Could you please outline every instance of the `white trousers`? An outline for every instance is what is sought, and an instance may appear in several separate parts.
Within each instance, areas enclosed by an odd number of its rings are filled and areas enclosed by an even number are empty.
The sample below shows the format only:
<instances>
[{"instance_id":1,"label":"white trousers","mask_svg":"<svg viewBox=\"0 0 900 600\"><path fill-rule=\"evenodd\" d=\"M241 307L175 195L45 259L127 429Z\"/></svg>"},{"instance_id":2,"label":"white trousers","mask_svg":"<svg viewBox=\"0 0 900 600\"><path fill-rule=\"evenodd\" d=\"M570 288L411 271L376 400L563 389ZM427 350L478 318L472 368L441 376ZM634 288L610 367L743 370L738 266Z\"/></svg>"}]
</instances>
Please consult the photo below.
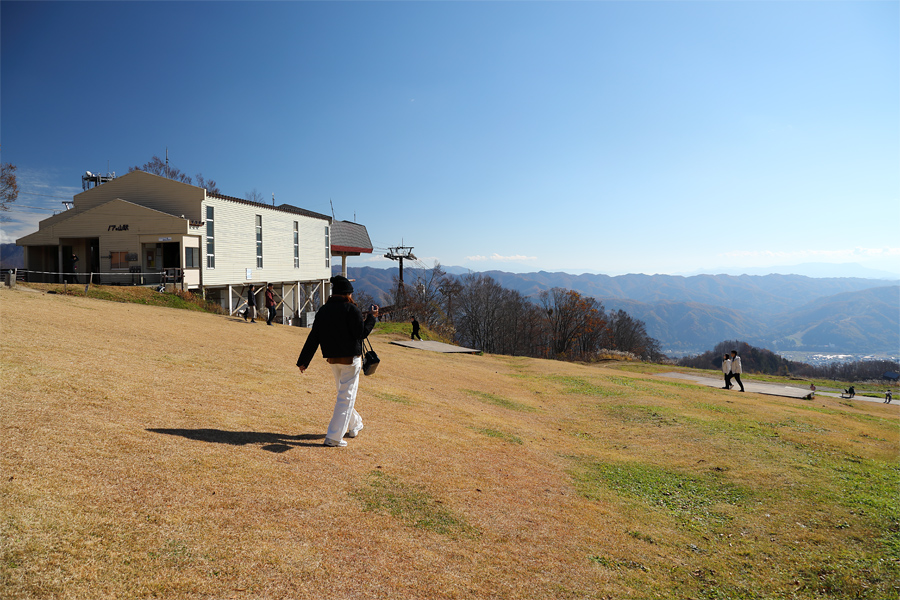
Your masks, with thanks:
<instances>
[{"instance_id":1,"label":"white trousers","mask_svg":"<svg viewBox=\"0 0 900 600\"><path fill-rule=\"evenodd\" d=\"M360 415L354 408L362 365L362 358L358 356L353 359L353 363L348 365L340 364L331 364L335 379L337 390L337 395L333 415L325 438L335 441L340 441L348 430L357 431L362 428L363 422Z\"/></svg>"}]
</instances>

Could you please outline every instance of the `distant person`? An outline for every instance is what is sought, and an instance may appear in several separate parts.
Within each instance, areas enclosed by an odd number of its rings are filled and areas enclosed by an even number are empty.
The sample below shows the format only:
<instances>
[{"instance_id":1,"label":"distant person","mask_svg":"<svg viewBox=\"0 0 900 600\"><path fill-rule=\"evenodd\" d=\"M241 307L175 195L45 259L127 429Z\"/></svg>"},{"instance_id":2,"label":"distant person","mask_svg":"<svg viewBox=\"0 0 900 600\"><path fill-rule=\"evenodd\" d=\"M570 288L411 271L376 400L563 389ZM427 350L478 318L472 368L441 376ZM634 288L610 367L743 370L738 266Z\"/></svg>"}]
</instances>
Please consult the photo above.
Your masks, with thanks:
<instances>
[{"instance_id":1,"label":"distant person","mask_svg":"<svg viewBox=\"0 0 900 600\"><path fill-rule=\"evenodd\" d=\"M814 383L811 383L809 388L811 393L810 395L810 399L814 398L817 389Z\"/></svg>"},{"instance_id":2,"label":"distant person","mask_svg":"<svg viewBox=\"0 0 900 600\"><path fill-rule=\"evenodd\" d=\"M417 339L421 340L419 333L420 324L414 316L411 321L412 323L412 330L411 339L413 340Z\"/></svg>"},{"instance_id":3,"label":"distant person","mask_svg":"<svg viewBox=\"0 0 900 600\"><path fill-rule=\"evenodd\" d=\"M731 353L732 356L731 361L731 372L732 378L736 380L740 387L740 392L745 392L744 387L740 377L742 370L741 360L736 350L732 350Z\"/></svg>"},{"instance_id":4,"label":"distant person","mask_svg":"<svg viewBox=\"0 0 900 600\"><path fill-rule=\"evenodd\" d=\"M269 283L267 286L265 293L265 305L268 311L267 320L267 325L272 326L272 321L276 314L276 303L274 297L274 291L273 284Z\"/></svg>"},{"instance_id":5,"label":"distant person","mask_svg":"<svg viewBox=\"0 0 900 600\"><path fill-rule=\"evenodd\" d=\"M74 276L74 283L78 283L77 271L78 269L78 263L79 259L77 255L73 253L72 256L72 265Z\"/></svg>"},{"instance_id":6,"label":"distant person","mask_svg":"<svg viewBox=\"0 0 900 600\"><path fill-rule=\"evenodd\" d=\"M850 386L849 389L845 390L844 393L848 398L854 398L855 394L855 390L854 386Z\"/></svg>"},{"instance_id":7,"label":"distant person","mask_svg":"<svg viewBox=\"0 0 900 600\"><path fill-rule=\"evenodd\" d=\"M362 340L366 338L374 326L379 310L377 305L373 305L365 319L352 298L353 288L350 280L341 276L335 276L330 279L332 294L326 303L317 311L313 326L299 356L297 363L300 372L304 373L315 354L317 348L321 346L323 356L331 366L337 389L335 406L324 442L325 447L344 447L348 443L342 439L345 434L354 439L363 428L363 422L355 407L362 362Z\"/></svg>"},{"instance_id":8,"label":"distant person","mask_svg":"<svg viewBox=\"0 0 900 600\"><path fill-rule=\"evenodd\" d=\"M251 284L248 292L247 301L247 308L244 314L244 318L246 322L248 316L251 318L250 323L256 323L255 319L256 315L256 294L255 285Z\"/></svg>"},{"instance_id":9,"label":"distant person","mask_svg":"<svg viewBox=\"0 0 900 600\"><path fill-rule=\"evenodd\" d=\"M724 376L725 384L722 389L729 389L732 387L731 380L731 364L730 355L727 353L725 353L723 359L722 365L722 369Z\"/></svg>"},{"instance_id":10,"label":"distant person","mask_svg":"<svg viewBox=\"0 0 900 600\"><path fill-rule=\"evenodd\" d=\"M883 403L887 403L890 404L892 400L892 392L890 389L886 391L885 396L885 402Z\"/></svg>"}]
</instances>

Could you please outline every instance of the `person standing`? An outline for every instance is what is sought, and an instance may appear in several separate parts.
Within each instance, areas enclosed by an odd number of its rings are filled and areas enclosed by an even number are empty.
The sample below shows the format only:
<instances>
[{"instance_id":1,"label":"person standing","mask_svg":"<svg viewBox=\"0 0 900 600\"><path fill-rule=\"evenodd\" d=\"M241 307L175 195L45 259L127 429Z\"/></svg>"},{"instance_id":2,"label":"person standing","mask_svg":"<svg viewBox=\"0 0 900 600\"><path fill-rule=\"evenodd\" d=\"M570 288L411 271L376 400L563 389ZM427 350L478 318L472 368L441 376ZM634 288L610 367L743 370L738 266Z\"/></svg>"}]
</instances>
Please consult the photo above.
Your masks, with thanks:
<instances>
[{"instance_id":1,"label":"person standing","mask_svg":"<svg viewBox=\"0 0 900 600\"><path fill-rule=\"evenodd\" d=\"M325 447L344 447L348 443L342 439L345 435L354 439L363 428L363 420L355 408L355 403L362 364L362 340L366 338L374 326L378 313L378 306L374 304L365 319L352 298L353 288L351 282L343 276L333 276L331 280L332 294L326 303L317 311L313 326L297 360L301 375L307 369L317 349L321 345L322 355L331 366L336 384L336 401L324 442Z\"/></svg>"},{"instance_id":2,"label":"person standing","mask_svg":"<svg viewBox=\"0 0 900 600\"><path fill-rule=\"evenodd\" d=\"M256 296L255 285L251 284L248 292L247 301L247 308L244 316L245 322L247 319L248 314L251 319L250 323L256 323L255 319L256 315Z\"/></svg>"},{"instance_id":3,"label":"person standing","mask_svg":"<svg viewBox=\"0 0 900 600\"><path fill-rule=\"evenodd\" d=\"M412 331L411 338L412 340L417 339L421 340L419 333L420 324L414 316L411 321L412 323Z\"/></svg>"},{"instance_id":4,"label":"person standing","mask_svg":"<svg viewBox=\"0 0 900 600\"><path fill-rule=\"evenodd\" d=\"M740 377L742 370L741 360L736 350L731 351L732 356L731 361L731 376L736 380L740 387L740 392L745 392L744 387Z\"/></svg>"},{"instance_id":5,"label":"person standing","mask_svg":"<svg viewBox=\"0 0 900 600\"><path fill-rule=\"evenodd\" d=\"M722 369L724 376L725 384L722 389L729 389L732 387L731 380L731 364L730 355L727 353L725 353L723 359L722 365Z\"/></svg>"},{"instance_id":6,"label":"person standing","mask_svg":"<svg viewBox=\"0 0 900 600\"><path fill-rule=\"evenodd\" d=\"M888 389L885 394L885 399L884 403L886 403L890 404L892 400L892 390Z\"/></svg>"},{"instance_id":7,"label":"person standing","mask_svg":"<svg viewBox=\"0 0 900 600\"><path fill-rule=\"evenodd\" d=\"M267 320L267 325L272 326L272 321L276 314L276 303L274 297L274 291L273 284L269 283L267 286L265 293L265 305L268 311Z\"/></svg>"}]
</instances>

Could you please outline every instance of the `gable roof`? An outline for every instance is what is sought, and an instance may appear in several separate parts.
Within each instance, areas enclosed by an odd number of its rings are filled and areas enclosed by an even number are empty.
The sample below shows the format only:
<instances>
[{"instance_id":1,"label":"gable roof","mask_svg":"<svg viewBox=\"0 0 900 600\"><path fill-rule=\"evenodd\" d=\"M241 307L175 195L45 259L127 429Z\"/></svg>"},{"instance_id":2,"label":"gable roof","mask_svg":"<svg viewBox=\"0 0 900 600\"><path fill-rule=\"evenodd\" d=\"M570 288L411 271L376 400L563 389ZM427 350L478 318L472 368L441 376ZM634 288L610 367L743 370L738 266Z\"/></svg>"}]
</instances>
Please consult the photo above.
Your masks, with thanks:
<instances>
[{"instance_id":1,"label":"gable roof","mask_svg":"<svg viewBox=\"0 0 900 600\"><path fill-rule=\"evenodd\" d=\"M331 248L333 253L351 253L355 254L366 253L372 253L373 247L366 228L364 225L359 224L347 221L336 221L332 224L331 235Z\"/></svg>"}]
</instances>

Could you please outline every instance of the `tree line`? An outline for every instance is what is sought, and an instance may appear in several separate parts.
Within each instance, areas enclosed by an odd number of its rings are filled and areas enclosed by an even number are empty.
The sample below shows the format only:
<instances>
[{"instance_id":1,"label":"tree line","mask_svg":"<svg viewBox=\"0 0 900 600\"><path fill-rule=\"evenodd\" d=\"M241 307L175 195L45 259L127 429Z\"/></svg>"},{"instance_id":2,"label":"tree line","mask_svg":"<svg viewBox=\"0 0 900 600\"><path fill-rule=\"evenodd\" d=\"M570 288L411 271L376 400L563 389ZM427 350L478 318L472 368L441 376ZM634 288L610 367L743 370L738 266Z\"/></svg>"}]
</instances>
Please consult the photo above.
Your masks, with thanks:
<instances>
[{"instance_id":1,"label":"tree line","mask_svg":"<svg viewBox=\"0 0 900 600\"><path fill-rule=\"evenodd\" d=\"M884 360L872 360L814 365L798 361L791 361L769 350L755 347L743 341L734 340L720 342L714 349L695 356L684 357L678 360L676 364L686 367L707 369L712 368L720 369L725 354L737 349L744 372L785 376L803 377L815 379L832 379L851 382L881 379L885 372L900 372L900 364L894 361Z\"/></svg>"},{"instance_id":2,"label":"tree line","mask_svg":"<svg viewBox=\"0 0 900 600\"><path fill-rule=\"evenodd\" d=\"M665 359L658 341L647 334L645 324L622 310L606 311L601 302L572 290L555 288L541 292L535 301L514 290L505 288L488 275L476 273L460 276L448 275L437 262L433 268L413 272L415 281L403 285L395 278L392 316L394 320L408 320L414 317L438 334L464 346L490 353L578 361L593 361L606 354L631 355L642 360L659 361ZM365 305L368 299L359 299Z\"/></svg>"}]
</instances>

